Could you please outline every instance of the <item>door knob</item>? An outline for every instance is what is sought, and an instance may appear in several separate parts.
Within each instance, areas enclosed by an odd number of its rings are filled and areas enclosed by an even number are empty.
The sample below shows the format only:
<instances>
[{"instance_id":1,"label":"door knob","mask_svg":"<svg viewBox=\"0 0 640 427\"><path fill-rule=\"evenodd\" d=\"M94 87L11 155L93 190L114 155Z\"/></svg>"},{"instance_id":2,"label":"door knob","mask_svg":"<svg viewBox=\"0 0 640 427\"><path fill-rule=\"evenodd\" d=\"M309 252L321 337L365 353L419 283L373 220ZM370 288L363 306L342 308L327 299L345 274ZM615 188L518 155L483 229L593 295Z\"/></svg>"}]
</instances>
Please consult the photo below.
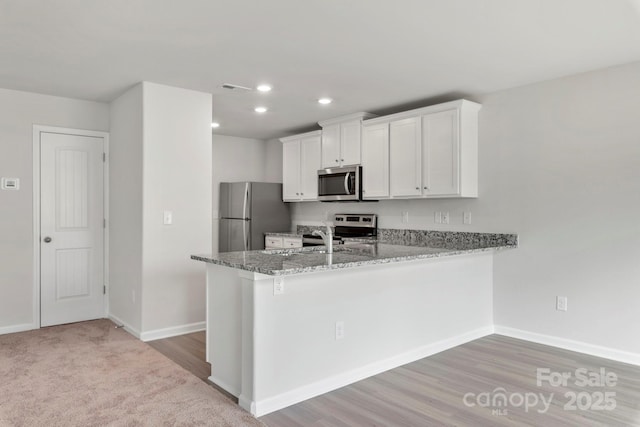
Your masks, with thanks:
<instances>
[{"instance_id":1,"label":"door knob","mask_svg":"<svg viewBox=\"0 0 640 427\"><path fill-rule=\"evenodd\" d=\"M52 240L52 238L50 237L46 237L43 239L45 243L50 243Z\"/></svg>"}]
</instances>

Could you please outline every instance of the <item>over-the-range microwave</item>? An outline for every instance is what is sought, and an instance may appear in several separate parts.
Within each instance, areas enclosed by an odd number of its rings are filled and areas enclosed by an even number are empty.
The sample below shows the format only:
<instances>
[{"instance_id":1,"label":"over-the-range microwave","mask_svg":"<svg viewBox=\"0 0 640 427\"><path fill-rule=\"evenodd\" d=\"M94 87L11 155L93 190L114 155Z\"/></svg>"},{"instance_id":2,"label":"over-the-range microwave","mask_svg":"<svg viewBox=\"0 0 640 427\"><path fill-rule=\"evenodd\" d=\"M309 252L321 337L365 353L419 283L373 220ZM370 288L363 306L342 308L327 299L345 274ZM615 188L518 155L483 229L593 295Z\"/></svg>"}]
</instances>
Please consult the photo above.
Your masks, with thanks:
<instances>
[{"instance_id":1,"label":"over-the-range microwave","mask_svg":"<svg viewBox=\"0 0 640 427\"><path fill-rule=\"evenodd\" d=\"M350 166L334 168L330 168L318 170L318 200L326 202L349 201L362 201L362 167L358 165Z\"/></svg>"}]
</instances>

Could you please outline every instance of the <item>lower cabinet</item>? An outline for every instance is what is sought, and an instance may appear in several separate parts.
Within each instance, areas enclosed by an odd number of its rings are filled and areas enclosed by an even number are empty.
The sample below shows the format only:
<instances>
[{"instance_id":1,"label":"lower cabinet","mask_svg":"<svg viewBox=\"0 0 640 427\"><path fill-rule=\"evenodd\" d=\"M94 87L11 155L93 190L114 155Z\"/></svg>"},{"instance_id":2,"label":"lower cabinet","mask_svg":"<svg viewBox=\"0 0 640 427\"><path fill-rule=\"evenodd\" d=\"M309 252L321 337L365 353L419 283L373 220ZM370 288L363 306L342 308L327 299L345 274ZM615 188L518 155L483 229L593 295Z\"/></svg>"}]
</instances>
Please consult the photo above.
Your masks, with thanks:
<instances>
[{"instance_id":1,"label":"lower cabinet","mask_svg":"<svg viewBox=\"0 0 640 427\"><path fill-rule=\"evenodd\" d=\"M266 235L265 238L265 249L300 248L303 246L301 237L290 237L274 236Z\"/></svg>"}]
</instances>

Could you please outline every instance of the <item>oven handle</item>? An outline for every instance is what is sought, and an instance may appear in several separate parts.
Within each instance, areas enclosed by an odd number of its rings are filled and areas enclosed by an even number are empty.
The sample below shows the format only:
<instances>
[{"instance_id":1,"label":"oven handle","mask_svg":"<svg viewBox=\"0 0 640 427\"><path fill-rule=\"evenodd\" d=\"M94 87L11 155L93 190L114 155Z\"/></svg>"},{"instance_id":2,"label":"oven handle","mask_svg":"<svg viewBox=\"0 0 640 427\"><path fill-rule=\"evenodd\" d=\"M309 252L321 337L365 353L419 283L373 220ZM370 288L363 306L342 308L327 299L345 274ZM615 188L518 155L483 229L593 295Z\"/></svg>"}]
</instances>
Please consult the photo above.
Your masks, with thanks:
<instances>
[{"instance_id":1,"label":"oven handle","mask_svg":"<svg viewBox=\"0 0 640 427\"><path fill-rule=\"evenodd\" d=\"M349 187L349 178L350 172L347 172L345 175L344 184L344 188L347 196L351 194Z\"/></svg>"}]
</instances>

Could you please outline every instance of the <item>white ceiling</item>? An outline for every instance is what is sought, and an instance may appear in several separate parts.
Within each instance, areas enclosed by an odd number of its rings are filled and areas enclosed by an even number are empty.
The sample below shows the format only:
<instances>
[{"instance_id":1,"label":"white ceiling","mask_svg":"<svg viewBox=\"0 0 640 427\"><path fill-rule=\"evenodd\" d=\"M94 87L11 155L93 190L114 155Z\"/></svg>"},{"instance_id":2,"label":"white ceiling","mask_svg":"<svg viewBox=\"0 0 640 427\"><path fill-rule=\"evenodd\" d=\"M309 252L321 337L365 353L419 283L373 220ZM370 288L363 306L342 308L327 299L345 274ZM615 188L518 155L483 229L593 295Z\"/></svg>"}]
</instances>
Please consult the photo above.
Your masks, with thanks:
<instances>
[{"instance_id":1,"label":"white ceiling","mask_svg":"<svg viewBox=\"0 0 640 427\"><path fill-rule=\"evenodd\" d=\"M359 111L390 112L463 96L469 97L543 80L640 60L640 0L221 0L0 0L0 87L98 101L110 101L136 83L143 80L213 93L213 118L221 123L218 133L265 139L314 128L317 121ZM263 82L271 83L275 89L269 94L227 92L219 86L227 82L251 87ZM324 107L315 102L319 96L332 96L334 103ZM259 116L252 110L258 103L267 106L270 112Z\"/></svg>"}]
</instances>

